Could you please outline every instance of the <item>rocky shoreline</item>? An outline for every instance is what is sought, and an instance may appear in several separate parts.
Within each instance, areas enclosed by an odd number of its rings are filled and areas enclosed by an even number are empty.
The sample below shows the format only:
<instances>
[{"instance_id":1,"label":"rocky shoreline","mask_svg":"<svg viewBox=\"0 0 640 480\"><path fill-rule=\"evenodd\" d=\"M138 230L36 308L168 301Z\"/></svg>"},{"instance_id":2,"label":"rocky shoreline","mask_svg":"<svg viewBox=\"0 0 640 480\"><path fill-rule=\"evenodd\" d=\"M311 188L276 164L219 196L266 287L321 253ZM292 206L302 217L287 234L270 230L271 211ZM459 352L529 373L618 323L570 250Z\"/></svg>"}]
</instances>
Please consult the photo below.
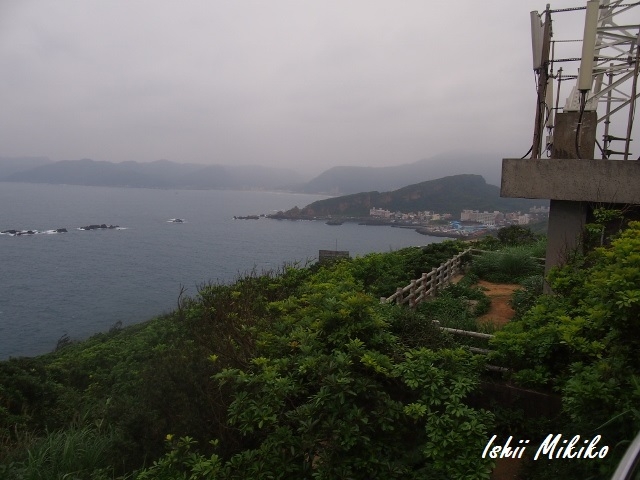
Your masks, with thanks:
<instances>
[{"instance_id":1,"label":"rocky shoreline","mask_svg":"<svg viewBox=\"0 0 640 480\"><path fill-rule=\"evenodd\" d=\"M302 215L291 215L284 212L278 212L278 213L266 215L266 218L278 220L301 221L299 220L312 221L322 221L326 223L331 222L332 225L338 225L345 222L371 226L385 226L389 227L413 229L418 233L424 235L456 239L468 239L477 238L486 235L488 231L482 231L475 234L469 234L459 233L455 231L445 230L440 227L435 228L422 224L418 224L399 222L391 220L367 217L313 217Z\"/></svg>"},{"instance_id":2,"label":"rocky shoreline","mask_svg":"<svg viewBox=\"0 0 640 480\"><path fill-rule=\"evenodd\" d=\"M58 229L42 230L31 229L25 230L9 229L1 231L0 230L0 234L12 236L18 236L44 234L64 233L68 233L67 228L56 228ZM85 231L98 230L121 229L121 227L117 225L97 224L85 225L87 226L78 227L77 230Z\"/></svg>"},{"instance_id":3,"label":"rocky shoreline","mask_svg":"<svg viewBox=\"0 0 640 480\"><path fill-rule=\"evenodd\" d=\"M67 228L59 228L57 229L49 230L45 231L33 230L17 230L13 229L5 230L1 231L0 234L3 234L12 236L33 235L41 233L67 233Z\"/></svg>"}]
</instances>

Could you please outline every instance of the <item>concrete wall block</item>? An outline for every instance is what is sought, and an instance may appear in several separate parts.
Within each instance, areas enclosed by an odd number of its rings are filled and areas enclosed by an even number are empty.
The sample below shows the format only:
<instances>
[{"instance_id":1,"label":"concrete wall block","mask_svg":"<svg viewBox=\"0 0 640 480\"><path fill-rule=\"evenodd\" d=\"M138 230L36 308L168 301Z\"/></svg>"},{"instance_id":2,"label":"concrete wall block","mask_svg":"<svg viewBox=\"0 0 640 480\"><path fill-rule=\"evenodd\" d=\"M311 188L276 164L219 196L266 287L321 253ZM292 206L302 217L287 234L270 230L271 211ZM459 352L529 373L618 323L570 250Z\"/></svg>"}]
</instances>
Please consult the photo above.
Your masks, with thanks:
<instances>
[{"instance_id":1,"label":"concrete wall block","mask_svg":"<svg viewBox=\"0 0 640 480\"><path fill-rule=\"evenodd\" d=\"M555 159L504 159L502 166L501 197L508 197L613 203L640 204L640 162L633 160Z\"/></svg>"}]
</instances>

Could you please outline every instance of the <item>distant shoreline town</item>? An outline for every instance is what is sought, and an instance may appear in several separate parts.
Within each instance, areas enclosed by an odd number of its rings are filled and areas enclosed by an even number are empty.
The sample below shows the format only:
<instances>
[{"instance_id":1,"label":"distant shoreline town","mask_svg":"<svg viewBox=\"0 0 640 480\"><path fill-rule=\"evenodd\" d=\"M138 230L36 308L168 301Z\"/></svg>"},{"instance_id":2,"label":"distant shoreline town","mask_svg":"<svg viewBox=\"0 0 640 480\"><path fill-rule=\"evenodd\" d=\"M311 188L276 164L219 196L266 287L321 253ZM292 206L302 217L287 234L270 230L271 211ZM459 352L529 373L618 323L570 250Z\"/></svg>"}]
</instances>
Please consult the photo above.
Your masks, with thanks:
<instances>
[{"instance_id":1,"label":"distant shoreline town","mask_svg":"<svg viewBox=\"0 0 640 480\"><path fill-rule=\"evenodd\" d=\"M361 217L353 216L327 216L307 217L280 212L274 214L266 215L266 218L281 220L307 220L324 221L329 225L340 225L345 222L358 223L362 225L385 226L414 229L420 234L453 238L478 238L508 225L528 225L547 221L549 213L549 206L533 206L525 213L520 211L510 212L495 211L491 212L466 209L462 210L459 220L449 213L440 213L432 211L405 212L376 208L370 208L368 216ZM239 219L252 217L233 217Z\"/></svg>"}]
</instances>

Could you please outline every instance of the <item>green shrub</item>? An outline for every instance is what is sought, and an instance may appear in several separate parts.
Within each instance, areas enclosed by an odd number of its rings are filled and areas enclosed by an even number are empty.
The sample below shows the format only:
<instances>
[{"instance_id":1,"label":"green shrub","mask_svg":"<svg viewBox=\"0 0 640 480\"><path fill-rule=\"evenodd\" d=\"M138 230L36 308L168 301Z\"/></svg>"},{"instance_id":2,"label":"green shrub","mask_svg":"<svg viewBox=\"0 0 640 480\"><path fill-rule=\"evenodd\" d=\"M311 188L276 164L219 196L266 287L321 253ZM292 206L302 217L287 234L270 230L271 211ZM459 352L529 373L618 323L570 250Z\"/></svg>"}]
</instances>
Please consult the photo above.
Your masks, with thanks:
<instances>
[{"instance_id":1,"label":"green shrub","mask_svg":"<svg viewBox=\"0 0 640 480\"><path fill-rule=\"evenodd\" d=\"M387 297L395 293L397 288L406 286L411 280L420 278L423 273L427 273L469 246L461 242L445 241L446 242L430 244L424 247L412 247L386 253L375 253L354 259L350 263L350 270L356 281L361 282L366 292L376 297Z\"/></svg>"},{"instance_id":2,"label":"green shrub","mask_svg":"<svg viewBox=\"0 0 640 480\"><path fill-rule=\"evenodd\" d=\"M482 250L486 250L490 251L499 250L505 246L495 236L491 235L487 235L473 242L473 247Z\"/></svg>"},{"instance_id":3,"label":"green shrub","mask_svg":"<svg viewBox=\"0 0 640 480\"><path fill-rule=\"evenodd\" d=\"M511 226L500 228L497 233L498 240L505 246L517 246L531 244L536 242L537 238L536 236L529 228L518 225L511 225Z\"/></svg>"},{"instance_id":4,"label":"green shrub","mask_svg":"<svg viewBox=\"0 0 640 480\"><path fill-rule=\"evenodd\" d=\"M534 275L524 279L521 283L522 287L514 292L511 299L510 304L514 310L515 314L512 320L521 318L523 314L531 309L540 295L543 293L544 279L543 275Z\"/></svg>"},{"instance_id":5,"label":"green shrub","mask_svg":"<svg viewBox=\"0 0 640 480\"><path fill-rule=\"evenodd\" d=\"M476 325L475 316L469 308L467 301L456 298L450 295L442 294L431 301L424 302L417 306L417 311L428 319L438 322L440 326L459 329L471 330L475 330Z\"/></svg>"},{"instance_id":6,"label":"green shrub","mask_svg":"<svg viewBox=\"0 0 640 480\"><path fill-rule=\"evenodd\" d=\"M640 323L640 222L630 222L629 227L607 247L599 247L585 257L578 256L574 262L554 269L548 277L554 295L540 295L532 308L497 332L491 343L496 350L491 361L511 367L515 372L514 379L527 386L546 387L561 393L565 420L557 426L559 431L598 432L611 448L606 458L598 462L599 474L607 479L627 444L640 430L640 417L637 407L640 401ZM572 478L583 478L577 463Z\"/></svg>"},{"instance_id":7,"label":"green shrub","mask_svg":"<svg viewBox=\"0 0 640 480\"><path fill-rule=\"evenodd\" d=\"M473 286L478 284L479 280L479 277L475 274L471 273L467 273L457 284L458 285L466 287L473 287Z\"/></svg>"},{"instance_id":8,"label":"green shrub","mask_svg":"<svg viewBox=\"0 0 640 480\"><path fill-rule=\"evenodd\" d=\"M414 309L410 309L405 306L389 305L385 315L387 319L392 333L397 335L399 343L407 348L415 348L424 347L436 350L443 348L453 348L457 346L456 342L448 335L444 335L438 326L433 320L423 313Z\"/></svg>"},{"instance_id":9,"label":"green shrub","mask_svg":"<svg viewBox=\"0 0 640 480\"><path fill-rule=\"evenodd\" d=\"M419 304L416 310L417 315L424 318L428 322L437 322L438 327L444 327L465 330L490 333L494 330L490 325L478 324L477 317L487 312L491 304L491 300L480 288L467 286L462 283L448 285L438 296L429 301ZM464 336L453 335L449 333L443 334L452 344L486 348L486 340Z\"/></svg>"},{"instance_id":10,"label":"green shrub","mask_svg":"<svg viewBox=\"0 0 640 480\"><path fill-rule=\"evenodd\" d=\"M480 278L491 282L500 283L518 283L528 277L537 274L541 274L543 269L542 265L531 256L531 250L524 247L510 247L494 252L486 252L474 259L470 271Z\"/></svg>"},{"instance_id":11,"label":"green shrub","mask_svg":"<svg viewBox=\"0 0 640 480\"><path fill-rule=\"evenodd\" d=\"M529 251L531 256L537 258L542 259L546 258L547 242L547 236L539 238L536 242L524 247L530 250Z\"/></svg>"},{"instance_id":12,"label":"green shrub","mask_svg":"<svg viewBox=\"0 0 640 480\"><path fill-rule=\"evenodd\" d=\"M401 318L389 321L389 316L403 317L398 306L381 305L377 299L363 293L361 284L352 275L350 262L342 262L329 269L321 269L291 297L270 304L271 325L257 333L257 354L244 368L226 368L215 377L225 386L231 386L233 400L228 409L229 422L242 436L242 446L232 456L206 457L196 450L193 442L182 439L141 478L206 478L210 479L271 478L403 478L488 478L491 463L476 454L486 442L487 430L492 420L491 414L470 407L465 400L477 385L481 364L477 358L460 349L409 348L393 333ZM432 328L411 314L415 329L425 333ZM196 476L195 468L210 468L210 474Z\"/></svg>"}]
</instances>

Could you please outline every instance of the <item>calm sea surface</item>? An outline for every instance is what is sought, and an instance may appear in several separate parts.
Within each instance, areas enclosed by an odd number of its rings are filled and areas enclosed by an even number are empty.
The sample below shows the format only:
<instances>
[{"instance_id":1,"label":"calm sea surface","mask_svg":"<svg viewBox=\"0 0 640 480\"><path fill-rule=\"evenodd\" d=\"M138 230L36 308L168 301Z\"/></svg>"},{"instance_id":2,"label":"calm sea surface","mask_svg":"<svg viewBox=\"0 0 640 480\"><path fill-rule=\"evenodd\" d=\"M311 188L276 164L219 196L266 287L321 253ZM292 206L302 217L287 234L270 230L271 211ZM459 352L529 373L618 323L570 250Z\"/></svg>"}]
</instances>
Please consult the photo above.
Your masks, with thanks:
<instances>
[{"instance_id":1,"label":"calm sea surface","mask_svg":"<svg viewBox=\"0 0 640 480\"><path fill-rule=\"evenodd\" d=\"M315 260L320 249L349 250L352 256L441 241L406 229L354 225L328 226L322 222L261 220L234 220L232 216L267 213L307 205L323 196L259 192L164 190L0 183L0 231L11 229L44 231L67 227L68 233L21 236L0 235L0 360L13 356L31 356L51 351L64 333L76 340L110 329L119 320L125 325L143 321L175 309L181 285L193 296L199 286L209 282L231 282L242 272L279 268L284 262ZM80 231L77 227L102 223L122 226L119 230ZM180 224L167 222L173 218L183 218L187 222Z\"/></svg>"}]
</instances>

